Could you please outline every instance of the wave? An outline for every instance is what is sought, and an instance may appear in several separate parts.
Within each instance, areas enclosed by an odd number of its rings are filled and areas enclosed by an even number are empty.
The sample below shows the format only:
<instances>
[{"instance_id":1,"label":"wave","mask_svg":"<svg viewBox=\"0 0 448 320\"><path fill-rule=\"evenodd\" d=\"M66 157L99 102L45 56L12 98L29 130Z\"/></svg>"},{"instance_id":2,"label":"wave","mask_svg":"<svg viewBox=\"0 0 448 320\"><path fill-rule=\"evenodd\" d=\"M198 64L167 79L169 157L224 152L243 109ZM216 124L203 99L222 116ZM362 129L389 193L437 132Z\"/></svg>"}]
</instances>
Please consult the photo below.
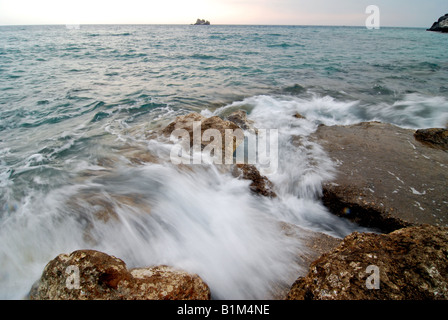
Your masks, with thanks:
<instances>
[{"instance_id":1,"label":"wave","mask_svg":"<svg viewBox=\"0 0 448 320\"><path fill-rule=\"evenodd\" d=\"M226 59L224 57L220 57L212 55L202 54L201 54L196 53L190 56L189 57L189 58L203 60L222 60Z\"/></svg>"},{"instance_id":2,"label":"wave","mask_svg":"<svg viewBox=\"0 0 448 320\"><path fill-rule=\"evenodd\" d=\"M304 44L296 43L290 43L282 42L284 43L270 44L266 46L269 48L283 48L300 47L305 47L305 45Z\"/></svg>"},{"instance_id":3,"label":"wave","mask_svg":"<svg viewBox=\"0 0 448 320\"><path fill-rule=\"evenodd\" d=\"M47 162L52 150L44 150L28 157L29 170L21 172L22 178L35 179L19 202L9 205L11 213L2 219L0 226L0 241L4 244L0 249L0 297L5 298L22 298L40 275L45 264L58 254L82 248L90 248L106 252L121 258L131 267L165 264L175 266L200 275L210 286L213 297L219 299L267 299L273 297L276 285L288 287L297 277L305 272L302 265L297 264L297 258L305 249L300 238L288 236L282 229L283 222L340 237L353 231L364 229L330 214L318 200L321 181L332 176L333 166L320 147L305 138L318 127L310 120L293 118L294 113L301 108L297 100L267 96L256 96L213 111L203 111L212 115L222 115L234 109L246 108L258 128L279 128L279 170L274 173L263 172L274 182L278 198L259 198L250 191L249 181L234 178L229 172L223 172L213 165L205 164L187 168L174 166L169 160L170 144L156 140L147 141L137 132L126 127L121 128L103 129L123 139L112 139L114 144L143 146L142 151L157 155L157 162L132 167L124 158L124 154L108 154L113 164L113 169L82 157L70 158L70 176L52 171ZM133 112L149 110L153 120L157 114L166 118L168 106L147 103L137 107ZM70 149L75 141L67 136L61 143ZM94 148L94 141L81 141L77 138L76 143ZM38 174L33 169L48 168ZM303 137L299 144L293 136ZM52 188L50 181L60 182ZM44 174L57 175L51 179Z\"/></svg>"},{"instance_id":4,"label":"wave","mask_svg":"<svg viewBox=\"0 0 448 320\"><path fill-rule=\"evenodd\" d=\"M133 34L129 32L124 32L122 33L89 33L85 35L88 37L95 37L108 36L115 37L126 36L130 36Z\"/></svg>"},{"instance_id":5,"label":"wave","mask_svg":"<svg viewBox=\"0 0 448 320\"><path fill-rule=\"evenodd\" d=\"M123 100L122 103L115 105L105 105L104 107L110 110L102 110L97 112L93 117L91 121L92 123L100 121L113 115L130 115L125 121L130 121L137 117L148 113L155 109L160 108L164 109L167 105L162 103L148 102L140 104L134 100L130 99L128 100ZM145 100L145 98L142 99Z\"/></svg>"},{"instance_id":6,"label":"wave","mask_svg":"<svg viewBox=\"0 0 448 320\"><path fill-rule=\"evenodd\" d=\"M419 94L407 94L391 103L382 102L381 100L377 103L366 103L359 100L347 100L337 99L327 95L323 96L316 94L301 85L291 86L283 90L294 95L283 95L273 96L265 95L248 98L221 108L216 112L225 115L238 108L242 108L249 112L253 110L254 106L264 106L268 109L267 113L272 113L285 120L286 125L292 120L287 117L297 112L313 123L328 125L349 125L369 121L377 121L393 124L404 128L413 129L437 127L445 127L448 121L448 100L441 96L426 96ZM375 87L374 90L385 90L384 94L391 94L388 90ZM295 96L303 93L303 97Z\"/></svg>"},{"instance_id":7,"label":"wave","mask_svg":"<svg viewBox=\"0 0 448 320\"><path fill-rule=\"evenodd\" d=\"M122 167L112 175L94 178L81 184L59 188L44 195L36 190L18 204L15 215L2 221L0 237L4 245L0 250L1 269L0 273L2 298L21 298L39 276L46 263L60 253L86 247L104 251L124 259L129 267L163 264L173 265L198 274L209 284L215 298L260 299L268 297L272 281L290 283L297 275L298 268L294 263L295 254L300 253L300 245L282 234L280 227L265 214L262 203L250 196L247 183L222 174L210 167L183 172L170 165L150 165L135 169ZM107 211L100 215L102 208Z\"/></svg>"}]
</instances>

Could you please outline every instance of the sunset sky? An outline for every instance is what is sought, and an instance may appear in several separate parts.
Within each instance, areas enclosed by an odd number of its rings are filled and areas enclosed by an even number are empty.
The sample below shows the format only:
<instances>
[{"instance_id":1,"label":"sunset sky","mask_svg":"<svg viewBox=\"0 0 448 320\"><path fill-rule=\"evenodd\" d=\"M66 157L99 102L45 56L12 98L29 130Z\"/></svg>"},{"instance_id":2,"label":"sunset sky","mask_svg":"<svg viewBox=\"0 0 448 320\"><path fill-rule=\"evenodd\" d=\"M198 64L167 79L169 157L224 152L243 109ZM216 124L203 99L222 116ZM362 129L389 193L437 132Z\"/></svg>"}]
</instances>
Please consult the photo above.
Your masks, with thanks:
<instances>
[{"instance_id":1,"label":"sunset sky","mask_svg":"<svg viewBox=\"0 0 448 320\"><path fill-rule=\"evenodd\" d=\"M366 7L372 4L379 7L382 26L428 27L440 16L448 12L448 0L367 0L261 0L0 0L0 25L61 24L192 24L198 17L210 20L212 24L254 24L305 25L336 25L363 26L368 15L365 11Z\"/></svg>"}]
</instances>

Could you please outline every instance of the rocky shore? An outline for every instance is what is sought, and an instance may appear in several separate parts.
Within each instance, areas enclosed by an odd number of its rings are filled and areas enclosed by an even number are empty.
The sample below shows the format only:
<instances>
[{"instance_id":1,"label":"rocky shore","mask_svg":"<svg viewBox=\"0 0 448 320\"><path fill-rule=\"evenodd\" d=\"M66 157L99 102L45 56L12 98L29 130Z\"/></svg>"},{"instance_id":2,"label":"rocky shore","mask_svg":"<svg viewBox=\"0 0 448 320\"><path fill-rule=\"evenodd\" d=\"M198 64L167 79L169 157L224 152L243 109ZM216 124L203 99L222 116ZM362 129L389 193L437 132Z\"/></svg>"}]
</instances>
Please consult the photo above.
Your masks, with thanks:
<instances>
[{"instance_id":1,"label":"rocky shore","mask_svg":"<svg viewBox=\"0 0 448 320\"><path fill-rule=\"evenodd\" d=\"M379 229L383 232L390 232L399 228L423 224L428 224L446 227L448 223L448 199L445 194L448 189L448 156L446 144L448 130L442 128L416 131L376 122L370 122L347 126L321 126L311 137L322 146L337 166L337 178L323 184L323 202L334 214L348 218L361 225ZM422 143L422 135L425 139Z\"/></svg>"},{"instance_id":2,"label":"rocky shore","mask_svg":"<svg viewBox=\"0 0 448 320\"><path fill-rule=\"evenodd\" d=\"M377 122L369 122L348 126L320 126L312 138L322 146L337 166L337 175L335 179L324 183L322 201L332 213L354 221L359 224L377 229L382 234L366 233L354 233L346 237L339 246L323 255L311 264L308 275L300 278L293 284L287 298L293 300L363 300L370 299L391 300L448 299L448 199L446 195L448 188L448 167L447 129L441 128L424 129L415 131ZM372 270L377 271L377 287L371 287Z\"/></svg>"},{"instance_id":3,"label":"rocky shore","mask_svg":"<svg viewBox=\"0 0 448 320\"><path fill-rule=\"evenodd\" d=\"M292 300L356 299L448 299L448 180L448 130L442 128L414 131L376 122L370 122L348 126L320 126L311 138L321 145L336 165L337 175L334 179L323 184L322 203L333 213L365 226L376 229L377 233L353 233L341 240L316 232L307 231L292 225L285 224L281 227L287 236L303 238L309 252L297 259L310 268L308 274L297 279L288 292L278 296ZM198 276L166 266L153 266L148 268L128 270L124 262L105 253L91 250L81 250L68 254L61 254L47 264L41 277L30 291L30 299L210 299L210 289ZM224 119L216 117L206 118L196 113L179 117L160 132L160 136L168 136L175 128L192 132L193 121L200 121L204 129L213 128L223 133L224 129L252 128L252 124L246 118L244 112L239 111ZM226 167L235 177L252 181L249 189L260 197L276 197L272 183L258 172L255 166L244 165ZM67 268L74 265L79 267L79 290L67 290L68 274ZM233 141L231 147L234 151L239 141Z\"/></svg>"}]
</instances>

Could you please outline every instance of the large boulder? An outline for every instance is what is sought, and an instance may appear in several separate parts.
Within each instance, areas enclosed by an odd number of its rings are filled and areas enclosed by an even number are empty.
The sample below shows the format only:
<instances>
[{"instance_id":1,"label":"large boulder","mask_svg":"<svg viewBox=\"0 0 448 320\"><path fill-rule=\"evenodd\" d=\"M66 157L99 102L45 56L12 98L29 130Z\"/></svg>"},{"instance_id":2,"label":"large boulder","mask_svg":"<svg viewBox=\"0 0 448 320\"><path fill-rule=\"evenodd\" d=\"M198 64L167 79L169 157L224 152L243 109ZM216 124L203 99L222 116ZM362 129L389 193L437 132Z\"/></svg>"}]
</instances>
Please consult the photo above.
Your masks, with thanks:
<instances>
[{"instance_id":1,"label":"large boulder","mask_svg":"<svg viewBox=\"0 0 448 320\"><path fill-rule=\"evenodd\" d=\"M439 21L434 22L432 26L428 29L426 30L430 31L443 32L445 33L448 32L448 14L444 14L446 15L442 16L437 20Z\"/></svg>"},{"instance_id":2,"label":"large boulder","mask_svg":"<svg viewBox=\"0 0 448 320\"><path fill-rule=\"evenodd\" d=\"M448 299L448 229L434 226L423 225L418 227L403 228L388 234L361 233L355 232L347 236L338 247L322 256L311 264L310 270L307 276L299 278L292 286L286 299L293 300L410 300L430 299L435 300Z\"/></svg>"},{"instance_id":3,"label":"large boulder","mask_svg":"<svg viewBox=\"0 0 448 320\"><path fill-rule=\"evenodd\" d=\"M345 126L320 126L312 136L324 149L336 164L337 173L335 179L323 183L323 202L333 213L350 219L361 225L389 232L403 227L422 224L448 226L448 203L445 192L448 188L448 152L430 147L414 138L414 130L400 128L392 125L374 122Z\"/></svg>"},{"instance_id":4,"label":"large boulder","mask_svg":"<svg viewBox=\"0 0 448 320\"><path fill-rule=\"evenodd\" d=\"M125 263L117 258L95 250L78 250L69 254L61 254L47 264L40 279L34 285L30 292L30 299L37 300L206 300L210 299L210 289L198 276L167 266L158 266L128 270Z\"/></svg>"}]
</instances>

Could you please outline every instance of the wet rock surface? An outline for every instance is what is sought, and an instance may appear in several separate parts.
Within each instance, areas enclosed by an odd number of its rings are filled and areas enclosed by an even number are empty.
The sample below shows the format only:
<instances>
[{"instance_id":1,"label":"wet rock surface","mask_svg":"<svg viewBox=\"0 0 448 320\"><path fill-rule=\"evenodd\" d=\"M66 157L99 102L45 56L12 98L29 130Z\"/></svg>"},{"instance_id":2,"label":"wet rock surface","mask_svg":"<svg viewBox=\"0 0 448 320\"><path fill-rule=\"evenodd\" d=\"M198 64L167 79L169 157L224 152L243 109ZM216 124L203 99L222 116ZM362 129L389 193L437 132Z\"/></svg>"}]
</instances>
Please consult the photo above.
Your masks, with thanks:
<instances>
[{"instance_id":1,"label":"wet rock surface","mask_svg":"<svg viewBox=\"0 0 448 320\"><path fill-rule=\"evenodd\" d=\"M242 130L254 130L252 126L254 122L248 121L246 112L242 110L238 110L229 115L226 121L216 116L208 118L196 113L191 113L177 118L161 131L161 135L169 136L178 129L185 129L189 134L190 139L187 143L187 148L193 145L194 141L194 123L200 123L200 129L196 129L198 134L203 135L206 130L211 129L215 129L220 132L222 139L222 164L227 163L224 156L231 154L233 160L233 154L238 146L243 142L244 136ZM276 197L272 182L267 179L267 177L261 175L259 171L254 165L248 164L233 164L228 166L225 170L230 169L234 177L252 181L250 185L250 190L256 194L268 197ZM225 136L228 129L237 132L232 142L230 140L230 145L226 145L226 141ZM209 144L201 140L201 149L203 149ZM241 134L241 139L238 133L238 129Z\"/></svg>"},{"instance_id":2,"label":"wet rock surface","mask_svg":"<svg viewBox=\"0 0 448 320\"><path fill-rule=\"evenodd\" d=\"M335 163L337 172L335 180L324 182L323 189L323 202L334 214L351 219L361 225L388 232L404 227L422 224L448 226L448 199L446 195L448 188L448 152L427 146L427 144L416 140L414 136L415 131L377 122L370 122L346 126L320 126L312 138L321 145Z\"/></svg>"},{"instance_id":3,"label":"wet rock surface","mask_svg":"<svg viewBox=\"0 0 448 320\"><path fill-rule=\"evenodd\" d=\"M414 135L415 139L427 145L427 146L443 150L448 150L448 129L438 128L431 128L429 129L420 129L416 131Z\"/></svg>"},{"instance_id":4,"label":"wet rock surface","mask_svg":"<svg viewBox=\"0 0 448 320\"><path fill-rule=\"evenodd\" d=\"M266 177L261 175L258 169L254 165L246 164L236 164L233 168L232 174L236 177L238 177L243 179L252 181L249 187L252 192L259 195L274 198L277 196L273 188L273 183Z\"/></svg>"},{"instance_id":5,"label":"wet rock surface","mask_svg":"<svg viewBox=\"0 0 448 320\"><path fill-rule=\"evenodd\" d=\"M287 296L289 300L430 300L448 299L448 229L429 225L405 228L386 234L362 233L355 232L345 237L341 244L312 263L308 275L297 279Z\"/></svg>"},{"instance_id":6,"label":"wet rock surface","mask_svg":"<svg viewBox=\"0 0 448 320\"><path fill-rule=\"evenodd\" d=\"M222 154L222 163L225 163L225 156L233 158L233 153L239 145L243 142L244 138L243 131L238 125L231 121L224 120L219 117L215 116L207 118L198 113L191 113L183 116L179 116L165 128L161 130L161 134L167 137L174 135L175 137L179 137L178 133L182 133L183 132L188 134L188 139L183 139L187 141L182 141L182 145L185 150L196 146L202 150L211 143L216 143L222 148L218 148ZM215 137L209 137L203 134L207 131L211 134L219 132L221 140L215 141ZM226 133L228 137L226 140Z\"/></svg>"},{"instance_id":7,"label":"wet rock surface","mask_svg":"<svg viewBox=\"0 0 448 320\"><path fill-rule=\"evenodd\" d=\"M201 280L199 276L190 274L184 271L166 266L158 266L128 270L125 263L117 258L95 250L78 250L69 254L61 254L47 264L40 279L34 285L30 292L30 299L37 300L206 300L210 299L210 291L206 283Z\"/></svg>"},{"instance_id":8,"label":"wet rock surface","mask_svg":"<svg viewBox=\"0 0 448 320\"><path fill-rule=\"evenodd\" d=\"M237 110L229 115L226 119L234 123L244 130L255 130L253 126L253 121L247 119L247 113L243 110Z\"/></svg>"}]
</instances>

